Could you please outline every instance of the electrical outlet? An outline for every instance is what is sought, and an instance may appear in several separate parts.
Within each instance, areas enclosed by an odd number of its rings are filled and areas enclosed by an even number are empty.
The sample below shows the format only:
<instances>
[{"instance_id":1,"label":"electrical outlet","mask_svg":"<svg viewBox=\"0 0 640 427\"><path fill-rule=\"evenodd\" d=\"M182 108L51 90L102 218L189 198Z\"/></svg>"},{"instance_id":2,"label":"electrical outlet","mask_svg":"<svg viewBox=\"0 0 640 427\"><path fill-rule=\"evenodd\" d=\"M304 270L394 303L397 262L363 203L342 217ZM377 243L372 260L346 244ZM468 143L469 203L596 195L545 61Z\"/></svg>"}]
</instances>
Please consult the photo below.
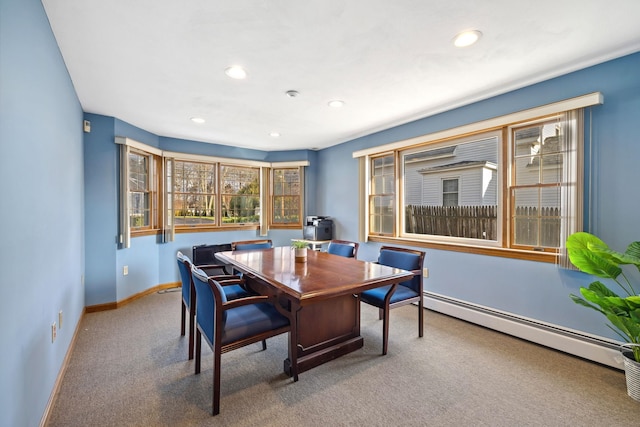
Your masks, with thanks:
<instances>
[{"instance_id":1,"label":"electrical outlet","mask_svg":"<svg viewBox=\"0 0 640 427\"><path fill-rule=\"evenodd\" d=\"M59 329L62 329L63 323L63 311L61 310L59 311L58 320L58 325Z\"/></svg>"},{"instance_id":2,"label":"electrical outlet","mask_svg":"<svg viewBox=\"0 0 640 427\"><path fill-rule=\"evenodd\" d=\"M128 266L124 265L126 266L123 266L123 274L124 276L128 275Z\"/></svg>"},{"instance_id":3,"label":"electrical outlet","mask_svg":"<svg viewBox=\"0 0 640 427\"><path fill-rule=\"evenodd\" d=\"M423 268L423 278L428 278L429 272L428 273L428 268Z\"/></svg>"},{"instance_id":4,"label":"electrical outlet","mask_svg":"<svg viewBox=\"0 0 640 427\"><path fill-rule=\"evenodd\" d=\"M57 335L56 325L56 322L53 322L51 326L51 341L52 343L56 341L55 340Z\"/></svg>"}]
</instances>

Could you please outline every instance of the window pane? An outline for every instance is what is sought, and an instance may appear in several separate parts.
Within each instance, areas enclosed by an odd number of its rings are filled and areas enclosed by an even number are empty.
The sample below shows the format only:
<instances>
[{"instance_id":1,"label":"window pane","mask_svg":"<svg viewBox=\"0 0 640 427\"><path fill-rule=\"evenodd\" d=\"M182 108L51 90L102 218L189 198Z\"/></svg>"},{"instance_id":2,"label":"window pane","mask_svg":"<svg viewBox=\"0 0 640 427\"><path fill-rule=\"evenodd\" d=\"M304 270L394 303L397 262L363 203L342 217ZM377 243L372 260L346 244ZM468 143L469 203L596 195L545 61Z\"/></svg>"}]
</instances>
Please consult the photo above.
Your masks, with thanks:
<instances>
[{"instance_id":1,"label":"window pane","mask_svg":"<svg viewBox=\"0 0 640 427\"><path fill-rule=\"evenodd\" d=\"M549 248L560 247L561 195L560 184L563 178L564 147L564 139L556 118L514 130L513 134L514 170L514 182L512 186L513 209L512 238L514 244L519 245Z\"/></svg>"},{"instance_id":2,"label":"window pane","mask_svg":"<svg viewBox=\"0 0 640 427\"><path fill-rule=\"evenodd\" d=\"M216 164L211 164L181 161L175 161L173 183L174 198L173 213L175 225L180 226L211 225L216 225L216 196L215 192L216 174Z\"/></svg>"},{"instance_id":3,"label":"window pane","mask_svg":"<svg viewBox=\"0 0 640 427\"><path fill-rule=\"evenodd\" d=\"M273 222L279 224L296 223L300 222L299 212L300 198L296 196L294 197L274 197L273 202L274 207Z\"/></svg>"},{"instance_id":4,"label":"window pane","mask_svg":"<svg viewBox=\"0 0 640 427\"><path fill-rule=\"evenodd\" d=\"M390 234L393 233L394 215L394 200L393 196L375 196L371 198L370 207L370 231L374 233Z\"/></svg>"},{"instance_id":5,"label":"window pane","mask_svg":"<svg viewBox=\"0 0 640 427\"><path fill-rule=\"evenodd\" d=\"M563 157L561 143L563 139L555 119L544 123L516 130L514 134L514 151L515 185L518 186L541 183L547 184L561 182L562 178Z\"/></svg>"},{"instance_id":6,"label":"window pane","mask_svg":"<svg viewBox=\"0 0 640 427\"><path fill-rule=\"evenodd\" d=\"M148 226L150 218L149 199L149 194L141 192L130 192L129 195L130 221L130 225L132 228Z\"/></svg>"},{"instance_id":7,"label":"window pane","mask_svg":"<svg viewBox=\"0 0 640 427\"><path fill-rule=\"evenodd\" d=\"M490 240L497 240L498 236L497 214L498 210L498 155L499 139L497 135L469 141L453 141L445 146L408 151L402 155L404 167L404 228L406 233Z\"/></svg>"},{"instance_id":8,"label":"window pane","mask_svg":"<svg viewBox=\"0 0 640 427\"><path fill-rule=\"evenodd\" d=\"M395 172L394 155L385 155L387 156L375 158L371 160L371 171L370 190L369 211L370 215L369 222L369 232L377 234L387 234L391 235L394 233L395 213Z\"/></svg>"},{"instance_id":9,"label":"window pane","mask_svg":"<svg viewBox=\"0 0 640 427\"><path fill-rule=\"evenodd\" d=\"M371 194L394 194L394 174L393 155L388 155L388 156L372 159L372 166Z\"/></svg>"},{"instance_id":10,"label":"window pane","mask_svg":"<svg viewBox=\"0 0 640 427\"><path fill-rule=\"evenodd\" d=\"M222 219L222 223L259 223L260 207L259 169L255 168L221 165L221 196L222 204L221 209Z\"/></svg>"},{"instance_id":11,"label":"window pane","mask_svg":"<svg viewBox=\"0 0 640 427\"><path fill-rule=\"evenodd\" d=\"M149 167L150 157L136 152L130 152L128 156L129 209L129 224L132 229L151 226L151 198L149 185L150 179Z\"/></svg>"},{"instance_id":12,"label":"window pane","mask_svg":"<svg viewBox=\"0 0 640 427\"><path fill-rule=\"evenodd\" d=\"M129 187L130 191L144 191L148 190L148 180L149 178L148 157L133 152L129 154Z\"/></svg>"},{"instance_id":13,"label":"window pane","mask_svg":"<svg viewBox=\"0 0 640 427\"><path fill-rule=\"evenodd\" d=\"M513 235L514 243L518 245L523 245L539 247L559 247L561 211L559 207L560 187L545 187L538 188L515 189L513 195L515 209Z\"/></svg>"},{"instance_id":14,"label":"window pane","mask_svg":"<svg viewBox=\"0 0 640 427\"><path fill-rule=\"evenodd\" d=\"M284 169L273 169L273 197L272 201L273 209L271 217L274 224L301 224L301 218L301 174L299 168L288 168Z\"/></svg>"},{"instance_id":15,"label":"window pane","mask_svg":"<svg viewBox=\"0 0 640 427\"><path fill-rule=\"evenodd\" d=\"M535 188L516 189L513 194L513 200L515 208L513 229L514 243L520 245L525 245L538 246L539 241L538 237L539 225L538 210L539 212L539 190Z\"/></svg>"}]
</instances>

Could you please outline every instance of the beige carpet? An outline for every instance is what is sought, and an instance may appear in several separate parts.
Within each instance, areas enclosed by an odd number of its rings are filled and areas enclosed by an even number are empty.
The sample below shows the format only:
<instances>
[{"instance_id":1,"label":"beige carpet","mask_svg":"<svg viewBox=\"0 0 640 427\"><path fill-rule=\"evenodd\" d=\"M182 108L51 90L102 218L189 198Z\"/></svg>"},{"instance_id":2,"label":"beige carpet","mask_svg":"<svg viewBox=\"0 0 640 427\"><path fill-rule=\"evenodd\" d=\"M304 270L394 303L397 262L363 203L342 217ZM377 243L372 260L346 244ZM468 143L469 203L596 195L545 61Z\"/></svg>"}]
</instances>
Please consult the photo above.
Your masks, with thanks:
<instances>
[{"instance_id":1,"label":"beige carpet","mask_svg":"<svg viewBox=\"0 0 640 427\"><path fill-rule=\"evenodd\" d=\"M425 312L425 337L417 338L417 307L407 306L391 311L389 354L381 357L381 324L373 307L362 305L362 332L365 342L364 348L301 374L297 384L282 373L282 363L286 356L286 335L270 339L265 352L256 344L222 355L221 415L211 417L212 361L210 348L204 344L202 374L193 375L194 363L187 360L186 338L179 335L180 293L167 292L147 296L116 310L84 315L66 374L49 418L48 426L454 426L640 426L640 404L627 396L623 372L583 360L430 311Z\"/></svg>"}]
</instances>

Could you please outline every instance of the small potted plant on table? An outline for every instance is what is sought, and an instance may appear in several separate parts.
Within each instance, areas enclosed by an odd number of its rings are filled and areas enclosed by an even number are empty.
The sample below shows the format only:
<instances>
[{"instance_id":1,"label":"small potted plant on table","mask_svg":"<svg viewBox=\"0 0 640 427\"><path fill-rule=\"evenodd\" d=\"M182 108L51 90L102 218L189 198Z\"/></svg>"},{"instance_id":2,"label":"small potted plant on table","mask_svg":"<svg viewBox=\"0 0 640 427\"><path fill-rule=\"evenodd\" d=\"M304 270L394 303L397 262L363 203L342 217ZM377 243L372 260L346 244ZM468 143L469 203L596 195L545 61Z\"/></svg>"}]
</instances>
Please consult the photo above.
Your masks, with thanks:
<instances>
[{"instance_id":1,"label":"small potted plant on table","mask_svg":"<svg viewBox=\"0 0 640 427\"><path fill-rule=\"evenodd\" d=\"M307 257L308 243L304 241L299 240L295 240L291 242L294 249L295 262L307 262Z\"/></svg>"},{"instance_id":2,"label":"small potted plant on table","mask_svg":"<svg viewBox=\"0 0 640 427\"><path fill-rule=\"evenodd\" d=\"M634 265L640 272L640 242L636 241L630 244L624 253L617 252L609 248L607 244L594 235L584 232L578 232L569 236L566 245L571 263L584 272L602 278L611 279L627 296L619 296L600 281L593 281L588 288L580 287L580 296L570 295L571 299L576 303L595 310L603 314L611 322L608 326L628 343L621 346L625 369L628 395L635 400L640 401L640 296L637 291L638 285L634 286L624 272L621 266L628 265Z\"/></svg>"}]
</instances>

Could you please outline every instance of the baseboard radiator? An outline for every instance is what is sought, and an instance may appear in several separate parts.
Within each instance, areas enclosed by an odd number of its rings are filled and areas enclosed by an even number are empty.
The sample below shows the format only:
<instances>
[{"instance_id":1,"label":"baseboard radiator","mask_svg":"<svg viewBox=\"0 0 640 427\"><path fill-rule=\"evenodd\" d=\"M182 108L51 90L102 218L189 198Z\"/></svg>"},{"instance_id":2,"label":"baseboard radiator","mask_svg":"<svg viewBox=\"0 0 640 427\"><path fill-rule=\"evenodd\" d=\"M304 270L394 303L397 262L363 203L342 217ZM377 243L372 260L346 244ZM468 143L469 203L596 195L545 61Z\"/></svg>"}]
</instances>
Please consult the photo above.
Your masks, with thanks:
<instances>
[{"instance_id":1,"label":"baseboard radiator","mask_svg":"<svg viewBox=\"0 0 640 427\"><path fill-rule=\"evenodd\" d=\"M426 308L507 334L548 347L611 367L624 370L624 366L618 343L565 328L474 304L433 293L425 292L424 304Z\"/></svg>"}]
</instances>

